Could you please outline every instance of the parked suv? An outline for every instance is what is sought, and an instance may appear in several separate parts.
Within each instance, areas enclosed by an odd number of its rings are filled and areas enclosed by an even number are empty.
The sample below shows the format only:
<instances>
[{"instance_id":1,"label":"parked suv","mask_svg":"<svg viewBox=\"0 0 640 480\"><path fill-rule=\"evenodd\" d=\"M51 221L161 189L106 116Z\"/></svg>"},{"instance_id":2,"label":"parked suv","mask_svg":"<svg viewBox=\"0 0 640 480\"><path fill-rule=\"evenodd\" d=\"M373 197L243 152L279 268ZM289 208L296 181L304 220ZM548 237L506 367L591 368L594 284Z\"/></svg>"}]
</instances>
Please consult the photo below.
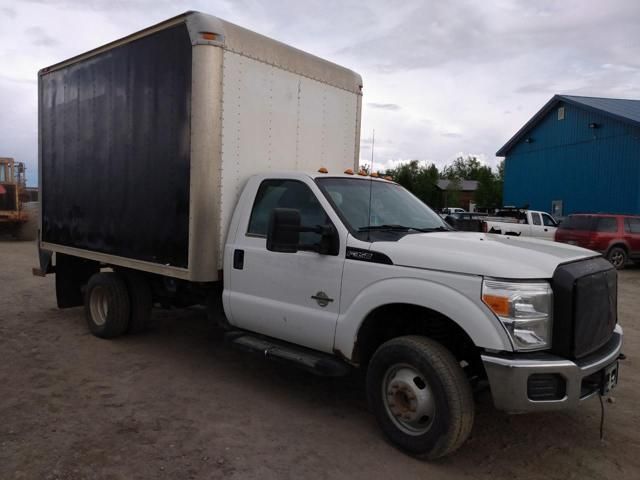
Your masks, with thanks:
<instances>
[{"instance_id":1,"label":"parked suv","mask_svg":"<svg viewBox=\"0 0 640 480\"><path fill-rule=\"evenodd\" d=\"M559 226L555 236L556 241L579 246L600 252L618 269L624 268L629 259L640 260L640 216L601 214L575 214L567 217Z\"/></svg>"}]
</instances>

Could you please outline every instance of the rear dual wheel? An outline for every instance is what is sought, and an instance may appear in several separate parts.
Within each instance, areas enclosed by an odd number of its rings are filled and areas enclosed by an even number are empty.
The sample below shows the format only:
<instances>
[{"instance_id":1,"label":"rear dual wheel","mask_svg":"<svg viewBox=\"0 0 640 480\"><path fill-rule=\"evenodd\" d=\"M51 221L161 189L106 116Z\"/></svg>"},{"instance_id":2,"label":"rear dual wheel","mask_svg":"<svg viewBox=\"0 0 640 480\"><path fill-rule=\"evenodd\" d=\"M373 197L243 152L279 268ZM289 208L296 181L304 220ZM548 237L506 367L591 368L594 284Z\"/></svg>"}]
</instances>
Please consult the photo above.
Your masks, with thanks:
<instances>
[{"instance_id":1,"label":"rear dual wheel","mask_svg":"<svg viewBox=\"0 0 640 480\"><path fill-rule=\"evenodd\" d=\"M125 333L129 327L130 313L130 301L126 283L122 277L114 272L102 272L93 275L88 282L85 294L85 314L90 331L96 336L102 338L113 338Z\"/></svg>"},{"instance_id":2,"label":"rear dual wheel","mask_svg":"<svg viewBox=\"0 0 640 480\"><path fill-rule=\"evenodd\" d=\"M380 346L371 359L367 374L367 393L370 406L384 434L394 445L415 456L428 459L435 459L451 453L461 446L470 434L474 419L474 404L470 385L461 367L452 354L440 344L428 338L419 336L406 336L393 339Z\"/></svg>"},{"instance_id":3,"label":"rear dual wheel","mask_svg":"<svg viewBox=\"0 0 640 480\"><path fill-rule=\"evenodd\" d=\"M133 333L143 330L146 326L151 313L152 299L151 291L148 283L143 276L134 271L124 271L123 273L117 272L101 272L93 275L88 282L84 299L86 319L91 333L100 338L113 338L129 332Z\"/></svg>"}]
</instances>

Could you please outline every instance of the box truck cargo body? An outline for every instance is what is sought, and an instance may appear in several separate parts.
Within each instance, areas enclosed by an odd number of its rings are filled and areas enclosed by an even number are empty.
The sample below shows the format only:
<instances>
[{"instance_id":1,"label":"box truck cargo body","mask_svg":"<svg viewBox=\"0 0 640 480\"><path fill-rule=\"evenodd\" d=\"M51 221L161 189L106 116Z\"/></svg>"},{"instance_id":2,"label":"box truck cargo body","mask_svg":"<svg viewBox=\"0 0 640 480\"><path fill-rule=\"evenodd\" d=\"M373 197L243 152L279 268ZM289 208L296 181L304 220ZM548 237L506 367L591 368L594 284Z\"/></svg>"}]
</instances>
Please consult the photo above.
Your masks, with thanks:
<instances>
[{"instance_id":1,"label":"box truck cargo body","mask_svg":"<svg viewBox=\"0 0 640 480\"><path fill-rule=\"evenodd\" d=\"M223 246L229 222L241 188L248 177L257 172L275 170L317 170L321 165L335 172L356 167L358 159L362 81L359 74L217 18L196 12L190 12L79 56L39 71L39 115L40 181L42 192L41 244L43 249L192 281L207 282L220 280Z\"/></svg>"}]
</instances>

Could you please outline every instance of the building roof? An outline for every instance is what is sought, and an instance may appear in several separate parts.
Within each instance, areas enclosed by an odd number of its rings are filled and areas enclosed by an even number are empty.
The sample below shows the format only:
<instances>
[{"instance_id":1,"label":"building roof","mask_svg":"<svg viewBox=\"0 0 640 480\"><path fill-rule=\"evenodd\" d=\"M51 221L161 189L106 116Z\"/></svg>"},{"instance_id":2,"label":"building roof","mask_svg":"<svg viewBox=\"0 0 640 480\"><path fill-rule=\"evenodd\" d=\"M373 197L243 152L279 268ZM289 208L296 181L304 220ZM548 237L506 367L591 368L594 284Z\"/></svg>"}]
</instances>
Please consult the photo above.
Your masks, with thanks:
<instances>
[{"instance_id":1,"label":"building roof","mask_svg":"<svg viewBox=\"0 0 640 480\"><path fill-rule=\"evenodd\" d=\"M460 191L476 191L478 187L478 181L472 180L460 180ZM438 188L442 190L447 190L452 180L444 179L440 179L437 183Z\"/></svg>"},{"instance_id":2,"label":"building roof","mask_svg":"<svg viewBox=\"0 0 640 480\"><path fill-rule=\"evenodd\" d=\"M496 156L504 157L514 146L552 110L554 109L559 102L564 102L578 107L584 109L607 115L615 119L640 127L640 100L619 99L596 97L589 97L566 95L555 95L501 148L496 152Z\"/></svg>"}]
</instances>

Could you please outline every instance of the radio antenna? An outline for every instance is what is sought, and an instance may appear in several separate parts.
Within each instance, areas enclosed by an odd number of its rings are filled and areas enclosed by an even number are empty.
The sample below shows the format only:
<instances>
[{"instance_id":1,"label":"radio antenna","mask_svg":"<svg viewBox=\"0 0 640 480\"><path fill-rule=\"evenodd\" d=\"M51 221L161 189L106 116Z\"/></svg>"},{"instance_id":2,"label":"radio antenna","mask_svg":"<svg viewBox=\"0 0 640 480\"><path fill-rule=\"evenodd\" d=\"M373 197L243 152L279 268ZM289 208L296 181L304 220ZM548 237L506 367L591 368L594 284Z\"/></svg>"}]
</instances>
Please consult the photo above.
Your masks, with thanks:
<instances>
[{"instance_id":1,"label":"radio antenna","mask_svg":"<svg viewBox=\"0 0 640 480\"><path fill-rule=\"evenodd\" d=\"M372 173L373 169L374 156L375 138L375 129L373 129L372 134L372 143L371 158L370 173Z\"/></svg>"},{"instance_id":2,"label":"radio antenna","mask_svg":"<svg viewBox=\"0 0 640 480\"><path fill-rule=\"evenodd\" d=\"M375 144L375 129L373 129L372 134L371 162L369 167L370 189L369 196L368 213L367 224L369 228L367 230L368 234L367 237L367 241L370 241L371 225L371 214L372 194L373 178L371 175L373 172L374 150Z\"/></svg>"}]
</instances>

